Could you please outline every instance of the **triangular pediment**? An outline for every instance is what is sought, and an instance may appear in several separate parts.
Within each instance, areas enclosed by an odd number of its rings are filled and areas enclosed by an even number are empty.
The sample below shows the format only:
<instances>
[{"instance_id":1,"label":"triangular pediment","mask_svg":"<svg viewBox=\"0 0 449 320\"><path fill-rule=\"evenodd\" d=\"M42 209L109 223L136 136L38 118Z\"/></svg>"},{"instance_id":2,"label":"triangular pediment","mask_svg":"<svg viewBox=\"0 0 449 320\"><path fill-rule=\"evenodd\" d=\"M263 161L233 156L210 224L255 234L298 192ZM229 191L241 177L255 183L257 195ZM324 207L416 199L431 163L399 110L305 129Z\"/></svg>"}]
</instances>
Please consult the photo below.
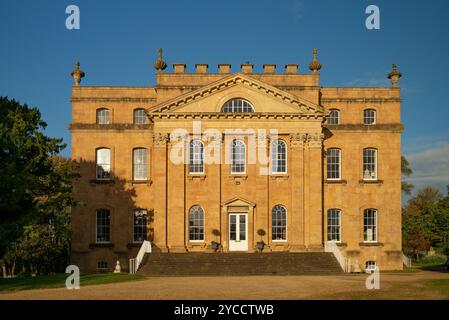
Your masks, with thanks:
<instances>
[{"instance_id":1,"label":"triangular pediment","mask_svg":"<svg viewBox=\"0 0 449 320\"><path fill-rule=\"evenodd\" d=\"M255 203L249 201L243 198L239 197L235 197L226 201L221 204L223 207L234 206L244 206L255 207Z\"/></svg>"},{"instance_id":2,"label":"triangular pediment","mask_svg":"<svg viewBox=\"0 0 449 320\"><path fill-rule=\"evenodd\" d=\"M234 94L241 93L239 97L244 99L248 95L253 97L253 99L261 101L260 105L264 105L264 107L255 107L256 112L285 113L296 113L321 115L325 113L323 107L305 99L282 90L264 82L243 74L239 73L230 75L212 83L151 107L147 111L148 114L194 112L220 112L220 103L226 102L219 98ZM267 105L278 106L267 110Z\"/></svg>"}]
</instances>

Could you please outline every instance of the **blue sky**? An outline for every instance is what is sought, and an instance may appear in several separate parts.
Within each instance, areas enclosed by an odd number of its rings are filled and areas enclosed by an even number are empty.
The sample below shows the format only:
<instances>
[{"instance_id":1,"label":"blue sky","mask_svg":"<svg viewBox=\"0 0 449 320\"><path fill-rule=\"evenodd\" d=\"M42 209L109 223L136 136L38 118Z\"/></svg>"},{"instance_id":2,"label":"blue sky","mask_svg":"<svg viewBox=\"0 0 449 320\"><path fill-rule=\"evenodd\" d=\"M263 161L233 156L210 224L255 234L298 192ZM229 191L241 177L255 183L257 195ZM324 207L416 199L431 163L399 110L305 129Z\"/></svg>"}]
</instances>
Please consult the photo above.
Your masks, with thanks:
<instances>
[{"instance_id":1,"label":"blue sky","mask_svg":"<svg viewBox=\"0 0 449 320\"><path fill-rule=\"evenodd\" d=\"M245 61L253 62L257 73L264 63L276 63L280 70L286 63L298 63L301 70L306 72L313 48L319 48L319 59L323 65L321 80L321 86L381 86L390 85L386 76L394 62L403 74L401 82L403 100L402 121L404 125L402 152L409 158L415 171L412 181L419 187L429 184L439 187L442 191L449 182L449 106L446 97L449 72L449 18L449 0L420 1L362 1L300 0L278 1L269 0L249 1L156 1L54 0L26 1L20 0L10 1L0 0L0 95L12 97L39 108L48 124L47 134L63 138L69 145L63 155L70 155L70 136L67 126L71 122L70 95L72 80L69 75L77 59L87 74L82 83L86 85L139 86L153 85L155 81L152 65L159 47L164 48L164 58L168 63L183 62L192 71L195 63L208 63L213 72L218 63L231 63L235 70ZM372 3L379 6L381 14L381 30L367 30L365 26L365 8ZM81 30L67 30L65 8L72 3L80 7L81 14Z\"/></svg>"}]
</instances>

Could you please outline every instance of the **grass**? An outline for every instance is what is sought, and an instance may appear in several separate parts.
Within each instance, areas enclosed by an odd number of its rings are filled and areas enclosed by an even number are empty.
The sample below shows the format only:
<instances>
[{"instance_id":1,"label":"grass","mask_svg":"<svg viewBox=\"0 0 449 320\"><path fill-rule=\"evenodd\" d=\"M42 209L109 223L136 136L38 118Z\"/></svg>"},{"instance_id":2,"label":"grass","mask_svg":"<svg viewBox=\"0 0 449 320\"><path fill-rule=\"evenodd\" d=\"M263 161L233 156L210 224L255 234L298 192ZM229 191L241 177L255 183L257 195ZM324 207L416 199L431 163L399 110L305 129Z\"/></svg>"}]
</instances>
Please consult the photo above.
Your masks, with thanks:
<instances>
[{"instance_id":1,"label":"grass","mask_svg":"<svg viewBox=\"0 0 449 320\"><path fill-rule=\"evenodd\" d=\"M431 290L436 291L441 294L445 296L447 298L449 298L449 279L438 279L434 280L431 280L427 282L426 283L426 287Z\"/></svg>"},{"instance_id":2,"label":"grass","mask_svg":"<svg viewBox=\"0 0 449 320\"><path fill-rule=\"evenodd\" d=\"M55 274L57 275L41 276L32 277L28 276L17 277L15 278L0 279L0 292L37 289L48 288L56 288L65 287L65 282L69 274ZM141 275L133 275L125 273L116 274L110 273L104 274L88 274L80 276L80 286L94 285L130 281L142 280L145 277Z\"/></svg>"}]
</instances>

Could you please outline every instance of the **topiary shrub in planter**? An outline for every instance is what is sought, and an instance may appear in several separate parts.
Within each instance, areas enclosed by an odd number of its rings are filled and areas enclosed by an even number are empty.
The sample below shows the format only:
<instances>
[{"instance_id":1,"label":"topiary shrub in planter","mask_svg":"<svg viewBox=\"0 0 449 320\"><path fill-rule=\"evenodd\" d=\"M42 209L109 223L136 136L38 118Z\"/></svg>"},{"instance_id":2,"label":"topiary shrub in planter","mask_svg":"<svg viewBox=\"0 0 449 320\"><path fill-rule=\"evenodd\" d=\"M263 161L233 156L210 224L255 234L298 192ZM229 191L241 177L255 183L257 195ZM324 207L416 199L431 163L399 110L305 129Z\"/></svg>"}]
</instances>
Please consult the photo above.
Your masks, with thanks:
<instances>
[{"instance_id":1,"label":"topiary shrub in planter","mask_svg":"<svg viewBox=\"0 0 449 320\"><path fill-rule=\"evenodd\" d=\"M264 248L265 244L262 238L266 233L264 229L259 229L258 228L257 233L261 238L261 241L257 242L256 247L259 252L262 252Z\"/></svg>"},{"instance_id":2,"label":"topiary shrub in planter","mask_svg":"<svg viewBox=\"0 0 449 320\"><path fill-rule=\"evenodd\" d=\"M215 251L216 251L220 248L221 244L220 243L216 241L212 241L211 244L211 248ZM213 228L212 233L216 238L220 236L220 231L218 229L214 229Z\"/></svg>"}]
</instances>

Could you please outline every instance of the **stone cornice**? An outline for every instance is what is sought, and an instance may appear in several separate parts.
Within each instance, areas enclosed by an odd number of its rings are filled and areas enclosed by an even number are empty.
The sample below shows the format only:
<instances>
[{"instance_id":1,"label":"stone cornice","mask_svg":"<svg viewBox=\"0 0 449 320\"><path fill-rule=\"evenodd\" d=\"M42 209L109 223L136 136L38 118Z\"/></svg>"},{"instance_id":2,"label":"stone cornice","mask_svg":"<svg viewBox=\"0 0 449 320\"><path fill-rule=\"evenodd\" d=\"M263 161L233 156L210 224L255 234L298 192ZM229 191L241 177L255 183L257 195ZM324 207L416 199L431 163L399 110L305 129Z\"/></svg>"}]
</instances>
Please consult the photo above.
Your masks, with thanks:
<instances>
[{"instance_id":1,"label":"stone cornice","mask_svg":"<svg viewBox=\"0 0 449 320\"><path fill-rule=\"evenodd\" d=\"M404 101L400 98L321 98L321 102L323 105L327 103L400 103Z\"/></svg>"},{"instance_id":2,"label":"stone cornice","mask_svg":"<svg viewBox=\"0 0 449 320\"><path fill-rule=\"evenodd\" d=\"M266 119L283 120L287 119L289 120L310 119L322 121L323 116L322 114L314 113L260 113L256 112L250 113L234 113L212 112L185 112L187 113L178 112L170 113L158 112L156 113L151 113L148 115L150 119L212 119L256 119Z\"/></svg>"},{"instance_id":3,"label":"stone cornice","mask_svg":"<svg viewBox=\"0 0 449 320\"><path fill-rule=\"evenodd\" d=\"M366 132L373 131L379 131L396 132L401 133L405 127L401 124L377 124L373 125L355 124L340 124L338 125L324 124L323 127L328 129L332 131L362 131Z\"/></svg>"},{"instance_id":4,"label":"stone cornice","mask_svg":"<svg viewBox=\"0 0 449 320\"><path fill-rule=\"evenodd\" d=\"M73 102L77 102L98 103L105 103L120 102L143 103L147 103L156 102L156 98L145 98L125 97L109 98L89 97L72 97L71 100Z\"/></svg>"},{"instance_id":5,"label":"stone cornice","mask_svg":"<svg viewBox=\"0 0 449 320\"><path fill-rule=\"evenodd\" d=\"M73 130L146 130L151 128L153 126L150 124L130 124L122 123L103 125L98 124L80 123L73 123L69 125L68 129L72 131Z\"/></svg>"},{"instance_id":6,"label":"stone cornice","mask_svg":"<svg viewBox=\"0 0 449 320\"><path fill-rule=\"evenodd\" d=\"M177 97L147 109L147 113L165 113L174 111L194 101L210 96L226 89L240 84L247 86L273 98L278 99L297 108L299 112L306 112L322 114L324 113L323 107L312 102L304 99L285 91L279 89L273 86L240 73L236 73L229 76Z\"/></svg>"}]
</instances>

